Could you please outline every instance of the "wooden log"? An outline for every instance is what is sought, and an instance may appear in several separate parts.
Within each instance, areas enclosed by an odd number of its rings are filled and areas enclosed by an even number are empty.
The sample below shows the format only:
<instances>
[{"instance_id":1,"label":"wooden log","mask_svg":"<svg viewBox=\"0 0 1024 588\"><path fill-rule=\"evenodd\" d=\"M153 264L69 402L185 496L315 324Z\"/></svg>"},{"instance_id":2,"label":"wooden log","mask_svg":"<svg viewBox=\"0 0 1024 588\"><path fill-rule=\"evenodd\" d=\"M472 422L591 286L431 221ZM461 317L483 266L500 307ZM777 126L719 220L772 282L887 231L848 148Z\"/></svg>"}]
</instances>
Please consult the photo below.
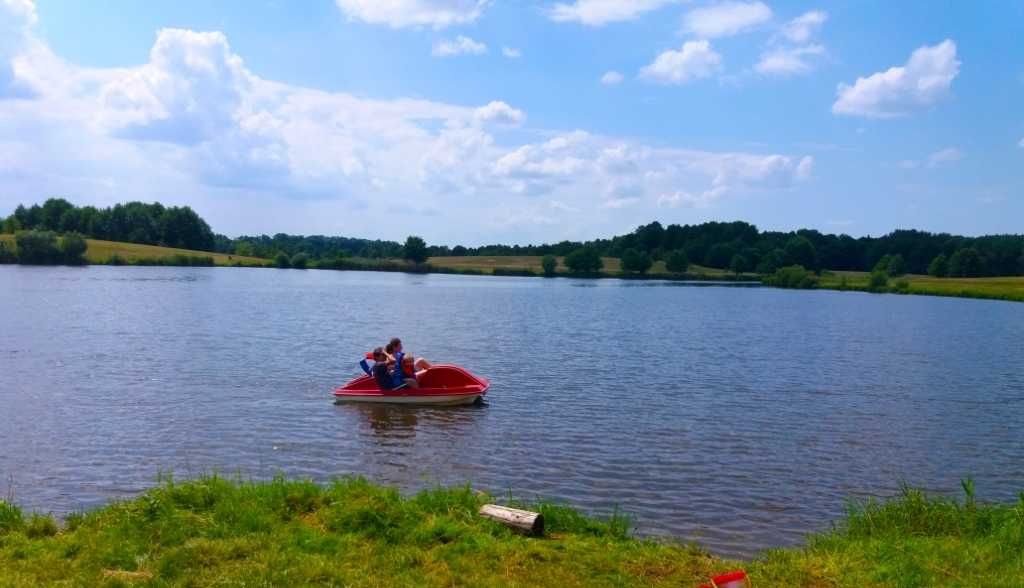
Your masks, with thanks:
<instances>
[{"instance_id":1,"label":"wooden log","mask_svg":"<svg viewBox=\"0 0 1024 588\"><path fill-rule=\"evenodd\" d=\"M493 504L488 504L481 507L479 514L484 517L506 525L518 532L536 536L541 536L544 532L544 520L542 514Z\"/></svg>"}]
</instances>

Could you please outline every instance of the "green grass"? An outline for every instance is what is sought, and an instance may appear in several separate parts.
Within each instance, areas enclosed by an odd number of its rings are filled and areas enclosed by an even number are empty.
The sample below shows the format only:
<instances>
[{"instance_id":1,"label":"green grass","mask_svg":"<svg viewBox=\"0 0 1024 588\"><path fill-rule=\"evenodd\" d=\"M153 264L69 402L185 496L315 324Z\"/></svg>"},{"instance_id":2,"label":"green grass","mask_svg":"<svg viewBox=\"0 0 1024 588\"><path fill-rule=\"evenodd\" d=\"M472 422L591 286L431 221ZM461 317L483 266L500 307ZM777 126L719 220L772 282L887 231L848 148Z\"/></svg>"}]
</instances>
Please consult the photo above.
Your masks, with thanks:
<instances>
[{"instance_id":1,"label":"green grass","mask_svg":"<svg viewBox=\"0 0 1024 588\"><path fill-rule=\"evenodd\" d=\"M719 560L695 546L632 538L624 518L599 521L557 504L533 505L545 514L548 532L544 538L526 538L475 515L480 505L493 499L465 487L430 490L408 497L357 478L324 485L279 479L264 483L244 483L209 477L185 483L167 481L136 499L68 517L62 529L48 516L25 516L13 506L0 502L0 586L43 585L96 586L316 585L365 586L695 586L713 574L745 566L756 586L1024 586L1024 499L1016 505L990 505L931 498L909 489L897 500L851 507L850 515L830 533L811 537L806 548L770 551L747 563Z\"/></svg>"},{"instance_id":2,"label":"green grass","mask_svg":"<svg viewBox=\"0 0 1024 588\"><path fill-rule=\"evenodd\" d=\"M907 275L896 278L891 278L886 292L927 295L992 299L1024 302L1024 276L1014 277L956 278L938 278L921 275ZM819 282L819 287L830 289L868 290L869 273L863 272L843 272L824 272Z\"/></svg>"}]
</instances>

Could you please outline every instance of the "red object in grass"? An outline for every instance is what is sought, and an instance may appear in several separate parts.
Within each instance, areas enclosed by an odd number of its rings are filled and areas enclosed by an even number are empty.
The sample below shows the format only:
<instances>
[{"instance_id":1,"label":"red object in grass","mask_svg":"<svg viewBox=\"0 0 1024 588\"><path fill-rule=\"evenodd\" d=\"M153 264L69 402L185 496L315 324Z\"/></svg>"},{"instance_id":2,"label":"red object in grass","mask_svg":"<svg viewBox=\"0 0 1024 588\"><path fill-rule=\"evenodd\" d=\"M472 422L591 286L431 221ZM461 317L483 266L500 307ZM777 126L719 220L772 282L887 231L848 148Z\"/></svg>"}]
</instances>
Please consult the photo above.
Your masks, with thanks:
<instances>
[{"instance_id":1,"label":"red object in grass","mask_svg":"<svg viewBox=\"0 0 1024 588\"><path fill-rule=\"evenodd\" d=\"M711 578L711 584L703 584L698 588L749 588L750 584L746 572L741 570L724 574Z\"/></svg>"}]
</instances>

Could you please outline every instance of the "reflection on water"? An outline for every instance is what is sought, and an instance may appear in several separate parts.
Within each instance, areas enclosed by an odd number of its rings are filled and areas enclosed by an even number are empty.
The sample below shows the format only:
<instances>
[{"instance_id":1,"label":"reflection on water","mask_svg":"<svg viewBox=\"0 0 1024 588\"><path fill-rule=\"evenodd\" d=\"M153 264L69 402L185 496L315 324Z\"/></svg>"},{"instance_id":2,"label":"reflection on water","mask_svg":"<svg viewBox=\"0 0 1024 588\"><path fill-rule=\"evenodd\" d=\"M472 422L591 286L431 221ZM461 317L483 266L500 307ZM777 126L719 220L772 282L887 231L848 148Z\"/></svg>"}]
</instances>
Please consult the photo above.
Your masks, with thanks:
<instances>
[{"instance_id":1,"label":"reflection on water","mask_svg":"<svg viewBox=\"0 0 1024 588\"><path fill-rule=\"evenodd\" d=\"M260 479L280 473L319 480L355 474L410 491L439 484L473 484L496 494L562 500L595 514L628 511L642 533L695 539L726 555L748 555L765 546L798 542L807 530L823 529L843 513L845 498L893 495L901 482L955 494L961 476L974 475L983 498L1013 500L1024 479L1024 445L1019 434L1024 415L1024 306L1012 303L832 292L807 292L671 282L509 278L218 268L0 268L0 496L12 492L23 507L63 513L140 492L165 471L180 477L215 471ZM414 354L467 367L492 381L487 405L443 408L334 404L331 391L358 373L357 358L397 334Z\"/></svg>"}]
</instances>

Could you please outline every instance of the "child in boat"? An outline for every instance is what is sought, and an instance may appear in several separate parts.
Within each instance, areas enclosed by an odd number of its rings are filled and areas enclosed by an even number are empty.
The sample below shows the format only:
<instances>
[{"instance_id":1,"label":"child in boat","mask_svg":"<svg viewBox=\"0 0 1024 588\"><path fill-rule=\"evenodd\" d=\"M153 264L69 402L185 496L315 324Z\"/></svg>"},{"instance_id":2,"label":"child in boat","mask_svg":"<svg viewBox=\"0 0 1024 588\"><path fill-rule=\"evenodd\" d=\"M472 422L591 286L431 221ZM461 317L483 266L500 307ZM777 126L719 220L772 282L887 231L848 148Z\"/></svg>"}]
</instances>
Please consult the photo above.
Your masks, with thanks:
<instances>
[{"instance_id":1,"label":"child in boat","mask_svg":"<svg viewBox=\"0 0 1024 588\"><path fill-rule=\"evenodd\" d=\"M392 369L389 365L389 360L388 356L382 348L379 347L374 349L371 355L375 363L372 367L368 366L367 359L360 360L360 366L367 375L371 375L375 380L381 390L386 391L393 389Z\"/></svg>"},{"instance_id":2,"label":"child in boat","mask_svg":"<svg viewBox=\"0 0 1024 588\"><path fill-rule=\"evenodd\" d=\"M394 355L395 362L395 366L392 372L392 389L396 390L402 387L419 388L419 384L416 378L414 358L411 356L406 356L402 351L396 351Z\"/></svg>"}]
</instances>

